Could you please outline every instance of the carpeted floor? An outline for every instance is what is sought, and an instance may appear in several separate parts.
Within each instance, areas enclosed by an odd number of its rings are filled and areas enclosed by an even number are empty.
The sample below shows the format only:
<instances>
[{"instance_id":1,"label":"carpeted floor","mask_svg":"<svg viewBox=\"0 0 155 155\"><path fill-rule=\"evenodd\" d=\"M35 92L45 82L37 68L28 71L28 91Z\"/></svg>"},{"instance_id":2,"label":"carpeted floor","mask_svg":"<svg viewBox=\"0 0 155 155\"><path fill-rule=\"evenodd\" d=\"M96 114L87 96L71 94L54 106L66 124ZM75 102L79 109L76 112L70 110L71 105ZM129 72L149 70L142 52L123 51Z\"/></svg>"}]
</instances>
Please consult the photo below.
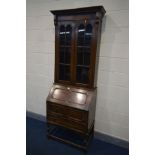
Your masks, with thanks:
<instances>
[{"instance_id":1,"label":"carpeted floor","mask_svg":"<svg viewBox=\"0 0 155 155\"><path fill-rule=\"evenodd\" d=\"M84 153L84 152L80 150L62 143L52 140L48 140L46 136L46 124L43 122L31 118L27 118L27 122L26 137L27 138L26 147L27 155L127 155L129 154L129 150L110 144L94 138L89 149L87 153Z\"/></svg>"}]
</instances>

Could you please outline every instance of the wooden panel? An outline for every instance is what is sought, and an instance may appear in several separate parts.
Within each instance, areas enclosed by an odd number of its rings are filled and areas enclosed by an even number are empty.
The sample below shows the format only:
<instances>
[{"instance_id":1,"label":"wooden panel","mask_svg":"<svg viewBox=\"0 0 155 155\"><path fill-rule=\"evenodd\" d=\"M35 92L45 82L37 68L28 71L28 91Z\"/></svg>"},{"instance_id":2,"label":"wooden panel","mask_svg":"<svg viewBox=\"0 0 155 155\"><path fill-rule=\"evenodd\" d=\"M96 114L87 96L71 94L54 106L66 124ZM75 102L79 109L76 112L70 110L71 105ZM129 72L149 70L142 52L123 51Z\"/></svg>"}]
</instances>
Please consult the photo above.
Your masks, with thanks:
<instances>
[{"instance_id":1,"label":"wooden panel","mask_svg":"<svg viewBox=\"0 0 155 155\"><path fill-rule=\"evenodd\" d=\"M80 110L66 106L58 105L60 104L51 103L47 103L47 113L50 113L48 114L53 113L57 114L61 115L60 114L67 118L72 118L70 119L78 120L80 122L84 122L84 121L86 122L88 118L87 113L86 111Z\"/></svg>"},{"instance_id":2,"label":"wooden panel","mask_svg":"<svg viewBox=\"0 0 155 155\"><path fill-rule=\"evenodd\" d=\"M78 14L79 15L92 14L96 14L96 16L102 18L103 16L106 12L103 6L90 6L92 7L78 8L63 10L51 10L50 12L59 17L59 16L66 15L74 15L74 16Z\"/></svg>"},{"instance_id":3,"label":"wooden panel","mask_svg":"<svg viewBox=\"0 0 155 155\"><path fill-rule=\"evenodd\" d=\"M52 103L56 103L58 105L66 106L71 108L71 106L73 110L74 109L86 111L90 110L89 109L89 104L91 104L93 96L96 95L95 91L97 90L95 89L84 89L76 87L70 86L68 84L68 87L64 85L56 84L54 84L47 98L47 102Z\"/></svg>"},{"instance_id":4,"label":"wooden panel","mask_svg":"<svg viewBox=\"0 0 155 155\"><path fill-rule=\"evenodd\" d=\"M89 111L88 122L88 128L90 129L92 125L93 125L95 121L95 117L96 105L96 93L98 92L94 91L94 95L92 99L88 98L91 100L91 103L89 107Z\"/></svg>"},{"instance_id":5,"label":"wooden panel","mask_svg":"<svg viewBox=\"0 0 155 155\"><path fill-rule=\"evenodd\" d=\"M50 11L54 14L55 34L55 82L48 96L46 101L47 105L47 123L52 124L60 126L79 132L89 135L91 130L93 131L95 117L96 101L96 88L94 83L95 71L97 70L96 65L96 53L99 48L99 44L101 29L102 18L106 12L102 6L94 6L96 7L81 8L65 10L60 10Z\"/></svg>"},{"instance_id":6,"label":"wooden panel","mask_svg":"<svg viewBox=\"0 0 155 155\"><path fill-rule=\"evenodd\" d=\"M55 64L55 82L65 84L70 84L76 86L91 88L95 87L94 86L94 79L96 56L97 43L98 33L98 26L101 22L100 23L98 19L89 20L86 15L83 15L83 20L75 21L58 21L58 22L56 26L56 36L55 41L56 47ZM68 27L66 26L70 25L72 29L71 30L71 45L64 45L62 46L60 42L61 38L59 35L61 33L66 34L64 33L69 33L68 31L60 32L61 26ZM84 44L78 44L78 34L82 33L83 31L84 33L84 40L86 41L80 42ZM64 56L63 58L64 53L66 53L66 49L70 53L66 60ZM81 23L84 27L84 29L77 30ZM66 18L69 16L65 16ZM82 54L82 56L79 55ZM81 57L81 59L78 58ZM59 18L61 17L60 15Z\"/></svg>"},{"instance_id":7,"label":"wooden panel","mask_svg":"<svg viewBox=\"0 0 155 155\"><path fill-rule=\"evenodd\" d=\"M77 110L75 109L71 109L67 107L59 106L55 104L48 104L47 113L47 122L55 124L61 126L71 129L75 130L76 131L86 132L88 128L87 122L88 118L88 114L87 114L82 111Z\"/></svg>"},{"instance_id":8,"label":"wooden panel","mask_svg":"<svg viewBox=\"0 0 155 155\"><path fill-rule=\"evenodd\" d=\"M52 96L54 99L63 100L63 101L67 100L68 96L69 96L68 91L64 90L66 89L61 89L57 88L55 89L54 90Z\"/></svg>"},{"instance_id":9,"label":"wooden panel","mask_svg":"<svg viewBox=\"0 0 155 155\"><path fill-rule=\"evenodd\" d=\"M86 102L87 95L83 93L75 92L74 91L70 93L70 96L69 101L77 104L85 104Z\"/></svg>"},{"instance_id":10,"label":"wooden panel","mask_svg":"<svg viewBox=\"0 0 155 155\"><path fill-rule=\"evenodd\" d=\"M47 106L47 113L52 113L53 112L58 113L64 115L65 115L65 111L64 107L60 106L56 104L48 103Z\"/></svg>"},{"instance_id":11,"label":"wooden panel","mask_svg":"<svg viewBox=\"0 0 155 155\"><path fill-rule=\"evenodd\" d=\"M63 118L62 119L58 118L52 118L52 119L47 121L48 123L52 123L52 124L64 127L78 132L86 133L87 131L87 127L86 129L85 125L81 125L80 123L80 125L75 122L73 122L69 120L67 120Z\"/></svg>"}]
</instances>

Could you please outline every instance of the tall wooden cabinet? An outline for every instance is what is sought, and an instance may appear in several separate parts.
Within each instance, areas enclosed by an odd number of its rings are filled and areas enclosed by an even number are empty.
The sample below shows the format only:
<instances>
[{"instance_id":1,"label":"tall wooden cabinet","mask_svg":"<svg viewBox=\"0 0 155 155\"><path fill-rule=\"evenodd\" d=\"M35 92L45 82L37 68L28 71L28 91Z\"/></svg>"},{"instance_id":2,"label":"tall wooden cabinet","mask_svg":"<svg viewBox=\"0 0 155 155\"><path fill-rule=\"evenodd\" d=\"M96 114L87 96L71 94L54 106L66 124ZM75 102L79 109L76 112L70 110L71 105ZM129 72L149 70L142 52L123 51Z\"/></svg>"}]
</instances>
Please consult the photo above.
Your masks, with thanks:
<instances>
[{"instance_id":1,"label":"tall wooden cabinet","mask_svg":"<svg viewBox=\"0 0 155 155\"><path fill-rule=\"evenodd\" d=\"M47 109L47 122L48 128L47 132L48 138L56 139L73 145L81 148L86 149L88 145L90 140L93 136L94 130L95 110L96 104L96 75L97 67L96 60L99 47L101 33L101 29L102 19L106 11L102 6L93 6L95 7L80 8L76 9L50 11L54 15L55 33L55 81L50 91L46 101ZM73 142L79 138L73 138L72 140L73 135L78 135L80 139L78 142ZM72 136L66 135L70 131L72 134ZM62 135L56 134L65 131Z\"/></svg>"}]
</instances>

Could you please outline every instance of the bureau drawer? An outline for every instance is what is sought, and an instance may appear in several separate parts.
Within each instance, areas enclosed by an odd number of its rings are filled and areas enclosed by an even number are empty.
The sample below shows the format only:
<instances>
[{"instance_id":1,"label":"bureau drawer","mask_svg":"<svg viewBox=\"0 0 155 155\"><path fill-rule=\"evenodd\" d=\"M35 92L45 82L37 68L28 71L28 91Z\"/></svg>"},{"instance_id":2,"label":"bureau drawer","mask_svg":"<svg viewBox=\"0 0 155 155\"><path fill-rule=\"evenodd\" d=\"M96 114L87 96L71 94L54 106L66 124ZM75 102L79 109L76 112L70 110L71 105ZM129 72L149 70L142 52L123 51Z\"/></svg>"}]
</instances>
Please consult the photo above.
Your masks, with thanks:
<instances>
[{"instance_id":1,"label":"bureau drawer","mask_svg":"<svg viewBox=\"0 0 155 155\"><path fill-rule=\"evenodd\" d=\"M88 114L86 111L75 109L71 107L60 105L53 103L47 103L47 114L51 114L52 116L54 115L58 116L62 116L66 118L67 119L69 119L80 122L86 122L88 118L87 116Z\"/></svg>"},{"instance_id":2,"label":"bureau drawer","mask_svg":"<svg viewBox=\"0 0 155 155\"><path fill-rule=\"evenodd\" d=\"M73 119L71 119L66 116L62 114L56 113L51 113L49 114L48 112L47 117L47 122L50 123L57 125L62 126L66 128L74 130L80 132L87 132L87 125L86 123L77 121Z\"/></svg>"}]
</instances>

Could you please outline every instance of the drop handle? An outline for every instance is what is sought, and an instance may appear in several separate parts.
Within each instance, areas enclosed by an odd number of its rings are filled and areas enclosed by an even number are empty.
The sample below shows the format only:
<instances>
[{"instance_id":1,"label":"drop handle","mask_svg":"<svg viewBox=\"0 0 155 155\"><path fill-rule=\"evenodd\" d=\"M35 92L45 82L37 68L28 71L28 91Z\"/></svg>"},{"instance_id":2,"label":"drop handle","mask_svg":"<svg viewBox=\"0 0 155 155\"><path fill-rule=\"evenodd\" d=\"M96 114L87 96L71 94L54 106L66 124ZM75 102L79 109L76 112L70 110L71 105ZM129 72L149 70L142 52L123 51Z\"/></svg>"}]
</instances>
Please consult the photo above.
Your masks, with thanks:
<instances>
[{"instance_id":1,"label":"drop handle","mask_svg":"<svg viewBox=\"0 0 155 155\"><path fill-rule=\"evenodd\" d=\"M70 90L70 87L67 87L67 90Z\"/></svg>"}]
</instances>

